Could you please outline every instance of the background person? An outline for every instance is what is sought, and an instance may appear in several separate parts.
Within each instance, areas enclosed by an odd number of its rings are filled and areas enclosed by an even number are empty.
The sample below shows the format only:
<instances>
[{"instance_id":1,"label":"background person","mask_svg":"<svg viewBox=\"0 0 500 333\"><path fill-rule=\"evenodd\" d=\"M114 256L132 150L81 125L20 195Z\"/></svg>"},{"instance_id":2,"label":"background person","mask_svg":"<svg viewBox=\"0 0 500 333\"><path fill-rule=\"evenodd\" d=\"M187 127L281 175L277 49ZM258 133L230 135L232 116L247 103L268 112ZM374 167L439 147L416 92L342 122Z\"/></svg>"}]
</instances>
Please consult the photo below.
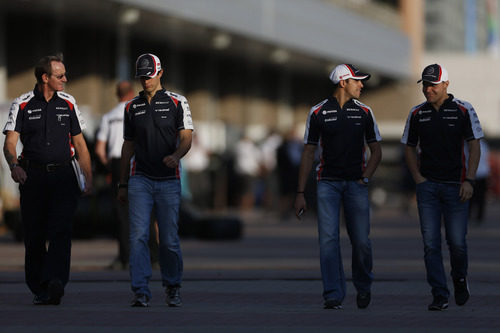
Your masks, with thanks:
<instances>
[{"instance_id":1,"label":"background person","mask_svg":"<svg viewBox=\"0 0 500 333\"><path fill-rule=\"evenodd\" d=\"M129 256L129 237L128 218L126 208L122 205L117 203L116 199L120 174L120 165L121 151L123 143L123 121L125 104L134 97L134 90L131 82L127 81L122 81L117 84L116 93L119 103L111 110L102 117L97 135L97 139L95 147L95 153L101 163L111 171L111 185L114 214L117 228L118 251L119 253L116 262L124 269L128 264ZM113 262L112 266L116 265Z\"/></svg>"}]
</instances>

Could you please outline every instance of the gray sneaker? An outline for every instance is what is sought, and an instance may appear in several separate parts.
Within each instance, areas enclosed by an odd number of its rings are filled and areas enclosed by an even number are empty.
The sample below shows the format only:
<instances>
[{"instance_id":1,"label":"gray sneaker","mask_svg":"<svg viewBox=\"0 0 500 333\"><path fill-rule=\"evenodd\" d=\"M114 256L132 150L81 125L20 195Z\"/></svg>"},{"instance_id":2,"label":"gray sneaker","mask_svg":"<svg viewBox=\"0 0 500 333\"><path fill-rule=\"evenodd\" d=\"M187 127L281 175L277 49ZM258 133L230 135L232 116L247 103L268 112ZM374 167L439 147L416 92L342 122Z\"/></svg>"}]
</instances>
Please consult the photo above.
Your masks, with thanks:
<instances>
[{"instance_id":1,"label":"gray sneaker","mask_svg":"<svg viewBox=\"0 0 500 333\"><path fill-rule=\"evenodd\" d=\"M134 298L131 303L131 306L134 307L149 307L149 297L143 294L136 294L134 297Z\"/></svg>"},{"instance_id":2,"label":"gray sneaker","mask_svg":"<svg viewBox=\"0 0 500 333\"><path fill-rule=\"evenodd\" d=\"M166 290L166 303L171 307L179 307L182 305L182 301L180 295L180 286L168 286Z\"/></svg>"}]
</instances>

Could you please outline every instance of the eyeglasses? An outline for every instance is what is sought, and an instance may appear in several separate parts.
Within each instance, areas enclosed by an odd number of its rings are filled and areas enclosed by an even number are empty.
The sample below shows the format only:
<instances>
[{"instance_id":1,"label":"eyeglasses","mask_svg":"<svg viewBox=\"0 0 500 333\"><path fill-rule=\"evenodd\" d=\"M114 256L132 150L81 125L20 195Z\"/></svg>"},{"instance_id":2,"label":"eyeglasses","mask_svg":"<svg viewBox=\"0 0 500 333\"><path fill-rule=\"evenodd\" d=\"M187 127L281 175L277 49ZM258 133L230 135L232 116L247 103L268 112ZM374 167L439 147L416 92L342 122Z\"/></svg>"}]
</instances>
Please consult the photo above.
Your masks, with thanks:
<instances>
[{"instance_id":1,"label":"eyeglasses","mask_svg":"<svg viewBox=\"0 0 500 333\"><path fill-rule=\"evenodd\" d=\"M62 80L65 76L66 78L66 74L68 73L62 73L64 74L56 75L50 74L53 76L55 76L58 80Z\"/></svg>"}]
</instances>

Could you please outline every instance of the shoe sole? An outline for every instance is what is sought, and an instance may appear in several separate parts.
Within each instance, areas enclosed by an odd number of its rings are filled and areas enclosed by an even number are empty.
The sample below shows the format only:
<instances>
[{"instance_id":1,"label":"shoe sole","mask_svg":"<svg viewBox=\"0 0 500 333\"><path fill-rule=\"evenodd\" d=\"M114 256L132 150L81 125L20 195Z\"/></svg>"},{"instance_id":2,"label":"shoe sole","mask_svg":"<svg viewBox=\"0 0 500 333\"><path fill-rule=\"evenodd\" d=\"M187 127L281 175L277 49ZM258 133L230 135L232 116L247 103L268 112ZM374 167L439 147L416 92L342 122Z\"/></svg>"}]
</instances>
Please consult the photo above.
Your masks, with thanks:
<instances>
[{"instance_id":1,"label":"shoe sole","mask_svg":"<svg viewBox=\"0 0 500 333\"><path fill-rule=\"evenodd\" d=\"M448 309L448 305L441 307L429 307L428 310L431 311L444 311Z\"/></svg>"},{"instance_id":2,"label":"shoe sole","mask_svg":"<svg viewBox=\"0 0 500 333\"><path fill-rule=\"evenodd\" d=\"M145 304L140 302L134 302L136 303L132 303L131 306L132 307L149 307L149 304Z\"/></svg>"},{"instance_id":3,"label":"shoe sole","mask_svg":"<svg viewBox=\"0 0 500 333\"><path fill-rule=\"evenodd\" d=\"M171 307L181 307L182 305L182 303L168 303L168 306Z\"/></svg>"}]
</instances>

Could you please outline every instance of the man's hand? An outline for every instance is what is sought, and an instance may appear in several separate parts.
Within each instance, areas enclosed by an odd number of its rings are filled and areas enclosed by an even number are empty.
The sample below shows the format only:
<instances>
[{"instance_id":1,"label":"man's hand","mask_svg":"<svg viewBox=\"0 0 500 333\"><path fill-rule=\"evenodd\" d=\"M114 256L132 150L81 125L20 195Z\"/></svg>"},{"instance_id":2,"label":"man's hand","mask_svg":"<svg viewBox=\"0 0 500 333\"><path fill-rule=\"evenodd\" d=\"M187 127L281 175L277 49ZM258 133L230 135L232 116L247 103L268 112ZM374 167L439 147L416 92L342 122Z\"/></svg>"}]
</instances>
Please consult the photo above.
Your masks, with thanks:
<instances>
[{"instance_id":1,"label":"man's hand","mask_svg":"<svg viewBox=\"0 0 500 333\"><path fill-rule=\"evenodd\" d=\"M11 171L11 176L13 180L17 183L24 184L27 178L27 175L24 169L18 165L16 165Z\"/></svg>"},{"instance_id":2,"label":"man's hand","mask_svg":"<svg viewBox=\"0 0 500 333\"><path fill-rule=\"evenodd\" d=\"M128 199L128 190L126 187L122 187L118 189L117 199L120 203L125 204L127 203Z\"/></svg>"},{"instance_id":3,"label":"man's hand","mask_svg":"<svg viewBox=\"0 0 500 333\"><path fill-rule=\"evenodd\" d=\"M169 155L163 158L163 163L170 168L175 168L178 166L179 162L179 158L173 155Z\"/></svg>"},{"instance_id":4,"label":"man's hand","mask_svg":"<svg viewBox=\"0 0 500 333\"><path fill-rule=\"evenodd\" d=\"M295 204L294 202L295 213L296 217L300 220L302 215L304 214L307 209L307 207L304 195L303 193L297 193L296 195Z\"/></svg>"},{"instance_id":5,"label":"man's hand","mask_svg":"<svg viewBox=\"0 0 500 333\"><path fill-rule=\"evenodd\" d=\"M473 187L471 183L467 181L464 181L461 185L459 194L460 196L461 201L464 202L468 200L472 197L473 193Z\"/></svg>"},{"instance_id":6,"label":"man's hand","mask_svg":"<svg viewBox=\"0 0 500 333\"><path fill-rule=\"evenodd\" d=\"M416 184L419 184L424 182L428 180L419 173L418 174L415 178L415 180L414 178Z\"/></svg>"}]
</instances>

